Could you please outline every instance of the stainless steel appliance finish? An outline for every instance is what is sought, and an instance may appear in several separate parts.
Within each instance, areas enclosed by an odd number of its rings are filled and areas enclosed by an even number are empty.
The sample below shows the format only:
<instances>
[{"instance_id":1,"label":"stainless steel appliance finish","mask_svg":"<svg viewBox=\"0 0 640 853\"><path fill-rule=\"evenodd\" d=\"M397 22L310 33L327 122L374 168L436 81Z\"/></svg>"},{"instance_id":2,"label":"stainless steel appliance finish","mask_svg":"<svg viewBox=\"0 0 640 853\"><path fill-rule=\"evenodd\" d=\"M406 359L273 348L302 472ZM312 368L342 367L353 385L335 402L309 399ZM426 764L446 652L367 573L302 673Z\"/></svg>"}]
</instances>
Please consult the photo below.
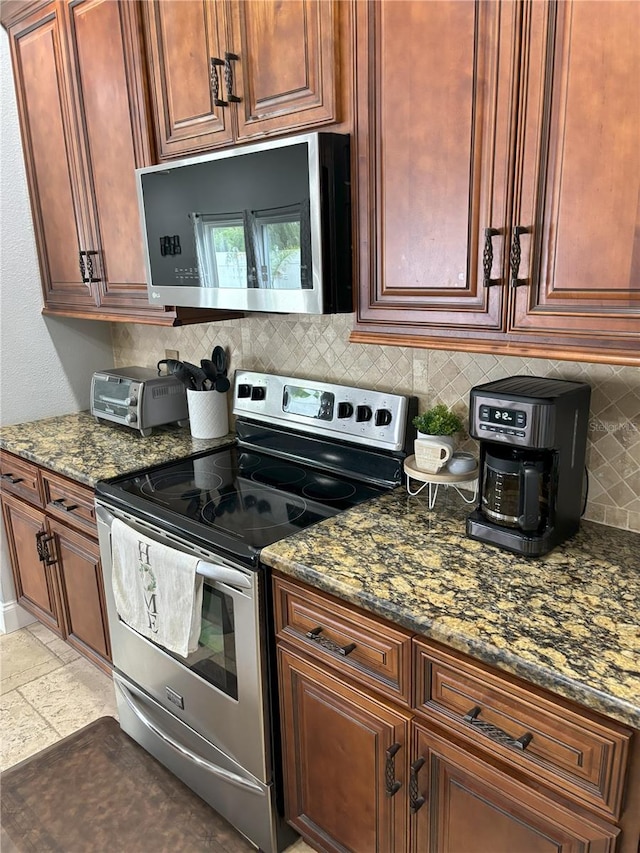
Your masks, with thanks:
<instances>
[{"instance_id":1,"label":"stainless steel appliance finish","mask_svg":"<svg viewBox=\"0 0 640 853\"><path fill-rule=\"evenodd\" d=\"M99 421L109 421L136 429L144 436L151 435L154 427L173 423L184 425L188 422L188 410L185 386L175 376L159 376L156 370L137 366L95 372L92 378L90 409L92 415Z\"/></svg>"},{"instance_id":2,"label":"stainless steel appliance finish","mask_svg":"<svg viewBox=\"0 0 640 853\"><path fill-rule=\"evenodd\" d=\"M115 671L116 696L121 727L175 773L266 853L279 850L265 701L266 663L262 657L259 575L147 523L97 501L98 530ZM202 558L205 568L205 595L228 602L228 614L232 615L234 635L230 656L237 685L230 687L206 680L197 665L205 659L208 649L203 645L186 660L175 656L141 636L119 618L112 594L111 526L115 517L164 545Z\"/></svg>"},{"instance_id":3,"label":"stainless steel appliance finish","mask_svg":"<svg viewBox=\"0 0 640 853\"><path fill-rule=\"evenodd\" d=\"M471 391L470 410L470 435L480 440L479 485L479 504L467 521L467 532L469 536L527 556L541 556L577 532L584 505L585 456L590 394L590 387L583 383L527 376L516 376L478 386Z\"/></svg>"},{"instance_id":4,"label":"stainless steel appliance finish","mask_svg":"<svg viewBox=\"0 0 640 853\"><path fill-rule=\"evenodd\" d=\"M121 727L174 772L266 853L279 853L295 836L283 820L275 674L275 647L271 619L269 569L259 562L262 547L399 485L406 448L413 440L410 422L416 410L416 398L238 370L233 388L238 443L97 484L97 516ZM140 635L117 616L112 590L111 525L116 517L135 531L175 550L196 556L205 581L199 649L185 660Z\"/></svg>"},{"instance_id":5,"label":"stainless steel appliance finish","mask_svg":"<svg viewBox=\"0 0 640 853\"><path fill-rule=\"evenodd\" d=\"M136 174L146 261L149 301L154 304L248 311L320 314L352 311L351 238L349 136L329 133L313 133L247 145L138 170Z\"/></svg>"},{"instance_id":6,"label":"stainless steel appliance finish","mask_svg":"<svg viewBox=\"0 0 640 853\"><path fill-rule=\"evenodd\" d=\"M392 452L404 451L407 438L407 419L411 398L401 395L309 380L305 380L250 371L237 371L235 376L236 392L234 399L234 414L256 419L277 426L292 426L309 435L319 435Z\"/></svg>"}]
</instances>

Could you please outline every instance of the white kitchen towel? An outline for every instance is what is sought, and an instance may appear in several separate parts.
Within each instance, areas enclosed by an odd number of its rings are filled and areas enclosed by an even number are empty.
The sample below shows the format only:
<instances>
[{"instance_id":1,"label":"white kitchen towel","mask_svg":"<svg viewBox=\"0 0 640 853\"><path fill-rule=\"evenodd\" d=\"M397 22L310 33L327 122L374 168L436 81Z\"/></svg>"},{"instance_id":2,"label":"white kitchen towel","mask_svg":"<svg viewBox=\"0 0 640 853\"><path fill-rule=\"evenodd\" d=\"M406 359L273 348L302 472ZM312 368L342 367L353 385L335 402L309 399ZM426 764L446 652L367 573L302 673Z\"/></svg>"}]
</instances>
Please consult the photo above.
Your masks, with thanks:
<instances>
[{"instance_id":1,"label":"white kitchen towel","mask_svg":"<svg viewBox=\"0 0 640 853\"><path fill-rule=\"evenodd\" d=\"M119 519L115 519L112 526L112 583L116 609L123 621L136 631L165 648L184 657L197 649L200 632L203 590L202 586L203 578L195 572L199 559L161 544L137 532Z\"/></svg>"}]
</instances>

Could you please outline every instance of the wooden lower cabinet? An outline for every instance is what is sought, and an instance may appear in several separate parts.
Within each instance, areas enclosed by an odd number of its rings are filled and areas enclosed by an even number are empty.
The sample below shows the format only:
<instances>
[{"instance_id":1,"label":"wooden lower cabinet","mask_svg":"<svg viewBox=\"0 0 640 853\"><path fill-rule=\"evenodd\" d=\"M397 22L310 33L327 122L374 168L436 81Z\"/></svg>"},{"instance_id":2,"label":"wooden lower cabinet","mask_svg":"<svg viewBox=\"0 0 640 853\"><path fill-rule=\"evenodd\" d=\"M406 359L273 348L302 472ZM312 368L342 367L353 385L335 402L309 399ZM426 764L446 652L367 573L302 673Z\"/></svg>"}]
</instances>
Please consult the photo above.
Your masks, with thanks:
<instances>
[{"instance_id":1,"label":"wooden lower cabinet","mask_svg":"<svg viewBox=\"0 0 640 853\"><path fill-rule=\"evenodd\" d=\"M352 687L282 645L278 651L283 732L284 766L288 821L320 851L352 851L356 853L381 853L406 850L407 841L407 785L406 768L410 715Z\"/></svg>"},{"instance_id":2,"label":"wooden lower cabinet","mask_svg":"<svg viewBox=\"0 0 640 853\"><path fill-rule=\"evenodd\" d=\"M56 540L54 545L59 574L61 608L66 640L79 651L102 667L106 659L110 659L109 631L107 622L99 548L97 541L74 531L51 519L48 526Z\"/></svg>"},{"instance_id":3,"label":"wooden lower cabinet","mask_svg":"<svg viewBox=\"0 0 640 853\"><path fill-rule=\"evenodd\" d=\"M411 829L411 853L533 853L607 853L614 850L618 829L609 823L571 811L523 784L454 742L415 722L413 722L411 775L414 789L410 804L414 810Z\"/></svg>"},{"instance_id":4,"label":"wooden lower cabinet","mask_svg":"<svg viewBox=\"0 0 640 853\"><path fill-rule=\"evenodd\" d=\"M12 565L18 603L31 613L58 635L62 636L62 630L57 592L56 570L54 564L47 564L41 556L43 544L38 548L47 535L45 513L12 496L2 495L3 515L10 557Z\"/></svg>"},{"instance_id":5,"label":"wooden lower cabinet","mask_svg":"<svg viewBox=\"0 0 640 853\"><path fill-rule=\"evenodd\" d=\"M639 733L431 641L419 637L332 596L274 572L274 592L286 818L314 849L327 853L609 853L637 853L640 836L640 754ZM392 629L397 635L397 671L404 673L395 697L387 695L378 674L362 664L377 624L380 635ZM528 731L531 736L520 750L514 737ZM412 666L405 669L407 649L413 652ZM460 717L458 705L467 711Z\"/></svg>"},{"instance_id":6,"label":"wooden lower cabinet","mask_svg":"<svg viewBox=\"0 0 640 853\"><path fill-rule=\"evenodd\" d=\"M18 603L87 658L107 672L111 672L111 655L108 624L93 502L93 489L46 470L31 462L0 451L0 469L2 481L2 511Z\"/></svg>"}]
</instances>

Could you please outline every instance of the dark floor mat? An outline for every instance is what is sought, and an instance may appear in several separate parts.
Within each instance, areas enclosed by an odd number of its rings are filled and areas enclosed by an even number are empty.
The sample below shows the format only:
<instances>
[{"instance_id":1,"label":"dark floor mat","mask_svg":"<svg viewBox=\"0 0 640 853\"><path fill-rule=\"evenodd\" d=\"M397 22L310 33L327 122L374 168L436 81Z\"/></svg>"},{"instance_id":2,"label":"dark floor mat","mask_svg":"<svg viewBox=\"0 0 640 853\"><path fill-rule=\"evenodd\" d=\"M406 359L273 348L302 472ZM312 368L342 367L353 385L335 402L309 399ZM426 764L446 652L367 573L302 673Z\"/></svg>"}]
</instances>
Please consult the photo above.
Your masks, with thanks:
<instances>
[{"instance_id":1,"label":"dark floor mat","mask_svg":"<svg viewBox=\"0 0 640 853\"><path fill-rule=\"evenodd\" d=\"M255 853L255 848L201 799L121 730L113 717L103 717L79 731L0 774L2 853L142 853Z\"/></svg>"}]
</instances>

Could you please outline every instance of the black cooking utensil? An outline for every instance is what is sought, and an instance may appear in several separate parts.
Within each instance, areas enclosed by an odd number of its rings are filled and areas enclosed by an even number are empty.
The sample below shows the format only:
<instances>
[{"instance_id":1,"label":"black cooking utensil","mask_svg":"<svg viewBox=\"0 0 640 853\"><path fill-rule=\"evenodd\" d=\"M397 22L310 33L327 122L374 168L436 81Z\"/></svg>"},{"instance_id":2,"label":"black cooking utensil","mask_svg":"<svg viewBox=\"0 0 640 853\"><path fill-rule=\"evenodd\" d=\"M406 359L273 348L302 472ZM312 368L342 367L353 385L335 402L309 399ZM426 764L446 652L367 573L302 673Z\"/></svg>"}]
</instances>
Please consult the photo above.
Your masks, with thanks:
<instances>
[{"instance_id":1,"label":"black cooking utensil","mask_svg":"<svg viewBox=\"0 0 640 853\"><path fill-rule=\"evenodd\" d=\"M228 391L230 387L230 383L227 377L227 360L226 353L223 347L219 346L215 346L212 352L212 360L215 368L216 376L214 384L216 390L222 393Z\"/></svg>"},{"instance_id":2,"label":"black cooking utensil","mask_svg":"<svg viewBox=\"0 0 640 853\"><path fill-rule=\"evenodd\" d=\"M209 380L211 387L214 387L217 377L217 371L213 362L209 359L202 359L200 363L203 370L204 370L208 380Z\"/></svg>"},{"instance_id":3,"label":"black cooking utensil","mask_svg":"<svg viewBox=\"0 0 640 853\"><path fill-rule=\"evenodd\" d=\"M207 375L204 370L196 365L187 362L183 362L173 359L162 359L156 365L159 373L161 365L166 365L167 372L175 376L190 390L205 390L205 384L207 380Z\"/></svg>"},{"instance_id":4,"label":"black cooking utensil","mask_svg":"<svg viewBox=\"0 0 640 853\"><path fill-rule=\"evenodd\" d=\"M191 377L194 389L200 391L207 390L206 384L208 378L206 372L200 367L194 364L184 361L186 362L182 362L184 368L187 370Z\"/></svg>"}]
</instances>

